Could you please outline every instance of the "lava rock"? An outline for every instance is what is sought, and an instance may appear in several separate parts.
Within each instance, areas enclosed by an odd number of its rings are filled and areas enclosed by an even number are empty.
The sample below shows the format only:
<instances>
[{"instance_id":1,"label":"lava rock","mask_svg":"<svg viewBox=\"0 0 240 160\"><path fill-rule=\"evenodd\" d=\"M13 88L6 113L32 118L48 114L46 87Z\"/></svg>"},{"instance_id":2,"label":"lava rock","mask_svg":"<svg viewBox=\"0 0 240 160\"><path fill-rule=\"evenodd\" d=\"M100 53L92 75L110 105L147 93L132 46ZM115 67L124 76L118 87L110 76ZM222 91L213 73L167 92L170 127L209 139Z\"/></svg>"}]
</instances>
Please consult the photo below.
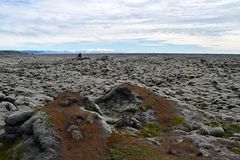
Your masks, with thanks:
<instances>
[{"instance_id":1,"label":"lava rock","mask_svg":"<svg viewBox=\"0 0 240 160\"><path fill-rule=\"evenodd\" d=\"M17 134L4 134L4 140L12 142L16 140L18 136Z\"/></svg>"},{"instance_id":2,"label":"lava rock","mask_svg":"<svg viewBox=\"0 0 240 160\"><path fill-rule=\"evenodd\" d=\"M24 122L20 127L19 132L23 134L31 135L33 132L33 123L38 119L40 119L46 114L42 112L37 112L39 113L34 114L31 118Z\"/></svg>"},{"instance_id":3,"label":"lava rock","mask_svg":"<svg viewBox=\"0 0 240 160\"><path fill-rule=\"evenodd\" d=\"M71 136L74 140L78 141L83 139L84 138L83 133L82 131L77 130L73 130L71 134Z\"/></svg>"},{"instance_id":4,"label":"lava rock","mask_svg":"<svg viewBox=\"0 0 240 160\"><path fill-rule=\"evenodd\" d=\"M18 111L11 114L5 121L8 125L16 125L22 123L31 117L34 113L32 110L27 110L29 111Z\"/></svg>"},{"instance_id":5,"label":"lava rock","mask_svg":"<svg viewBox=\"0 0 240 160\"><path fill-rule=\"evenodd\" d=\"M44 151L49 151L54 150L56 151L58 147L60 142L60 138L58 137L56 133L50 125L51 124L48 124L46 120L47 116L48 115L46 115L41 118L42 119L37 119L33 124L33 131L34 137Z\"/></svg>"},{"instance_id":6,"label":"lava rock","mask_svg":"<svg viewBox=\"0 0 240 160\"><path fill-rule=\"evenodd\" d=\"M17 107L13 104L9 102L3 101L5 102L1 102L0 104L0 108L5 108L9 111L16 111L17 109Z\"/></svg>"},{"instance_id":7,"label":"lava rock","mask_svg":"<svg viewBox=\"0 0 240 160\"><path fill-rule=\"evenodd\" d=\"M84 97L82 100L83 105L85 109L99 113L101 116L102 114L102 112L98 105L91 101L88 97Z\"/></svg>"},{"instance_id":8,"label":"lava rock","mask_svg":"<svg viewBox=\"0 0 240 160\"><path fill-rule=\"evenodd\" d=\"M77 99L71 98L67 98L63 100L60 104L61 106L66 107L71 105L77 102Z\"/></svg>"},{"instance_id":9,"label":"lava rock","mask_svg":"<svg viewBox=\"0 0 240 160\"><path fill-rule=\"evenodd\" d=\"M18 132L18 127L16 126L11 126L5 125L4 128L6 134L17 134Z\"/></svg>"},{"instance_id":10,"label":"lava rock","mask_svg":"<svg viewBox=\"0 0 240 160\"><path fill-rule=\"evenodd\" d=\"M217 137L223 137L224 135L224 129L221 127L212 127L214 128L210 128L209 132L210 130L210 135Z\"/></svg>"}]
</instances>

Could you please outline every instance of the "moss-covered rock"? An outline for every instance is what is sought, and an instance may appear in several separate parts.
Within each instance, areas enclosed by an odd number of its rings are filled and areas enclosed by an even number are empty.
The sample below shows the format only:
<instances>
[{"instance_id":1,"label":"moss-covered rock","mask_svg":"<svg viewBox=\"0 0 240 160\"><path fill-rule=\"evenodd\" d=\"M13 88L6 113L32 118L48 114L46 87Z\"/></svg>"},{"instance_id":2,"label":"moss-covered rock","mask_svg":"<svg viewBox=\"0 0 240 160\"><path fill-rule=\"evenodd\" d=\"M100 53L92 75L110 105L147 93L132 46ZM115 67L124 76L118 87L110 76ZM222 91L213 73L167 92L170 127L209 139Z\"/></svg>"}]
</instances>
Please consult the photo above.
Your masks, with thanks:
<instances>
[{"instance_id":1,"label":"moss-covered rock","mask_svg":"<svg viewBox=\"0 0 240 160\"><path fill-rule=\"evenodd\" d=\"M185 119L177 115L178 116L174 116L171 120L172 127L173 126L179 126L180 125L187 126L187 123Z\"/></svg>"},{"instance_id":2,"label":"moss-covered rock","mask_svg":"<svg viewBox=\"0 0 240 160\"><path fill-rule=\"evenodd\" d=\"M240 147L234 147L230 149L230 151L236 154L239 154L240 156Z\"/></svg>"},{"instance_id":3,"label":"moss-covered rock","mask_svg":"<svg viewBox=\"0 0 240 160\"><path fill-rule=\"evenodd\" d=\"M2 145L0 149L0 159L3 160L20 160L24 152L26 152L26 149L22 141L23 140L17 139L16 141L12 142L7 142L1 139L0 138L0 143L2 143Z\"/></svg>"},{"instance_id":4,"label":"moss-covered rock","mask_svg":"<svg viewBox=\"0 0 240 160\"><path fill-rule=\"evenodd\" d=\"M234 133L240 133L240 126L237 124L233 122L225 122L221 120L217 119L211 121L207 124L213 127L221 127L223 128L225 132L224 135L225 137L229 137L233 136Z\"/></svg>"},{"instance_id":5,"label":"moss-covered rock","mask_svg":"<svg viewBox=\"0 0 240 160\"><path fill-rule=\"evenodd\" d=\"M159 136L162 131L159 125L157 124L149 124L145 125L141 130L141 133L146 137L154 137Z\"/></svg>"}]
</instances>

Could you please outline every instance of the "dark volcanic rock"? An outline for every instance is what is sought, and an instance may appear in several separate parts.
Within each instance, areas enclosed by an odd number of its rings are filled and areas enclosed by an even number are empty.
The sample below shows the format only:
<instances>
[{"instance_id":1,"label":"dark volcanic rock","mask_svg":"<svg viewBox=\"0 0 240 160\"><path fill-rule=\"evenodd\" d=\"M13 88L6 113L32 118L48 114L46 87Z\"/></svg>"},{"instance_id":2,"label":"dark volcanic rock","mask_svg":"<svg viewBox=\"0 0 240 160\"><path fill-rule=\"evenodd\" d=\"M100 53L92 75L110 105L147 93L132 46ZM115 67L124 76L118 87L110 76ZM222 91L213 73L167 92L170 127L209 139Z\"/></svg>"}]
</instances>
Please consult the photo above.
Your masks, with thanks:
<instances>
[{"instance_id":1,"label":"dark volcanic rock","mask_svg":"<svg viewBox=\"0 0 240 160\"><path fill-rule=\"evenodd\" d=\"M34 113L33 111L29 110L27 111L20 111L22 112L18 111L13 113L4 121L8 124L6 125L15 125L23 123L25 121L31 117Z\"/></svg>"}]
</instances>

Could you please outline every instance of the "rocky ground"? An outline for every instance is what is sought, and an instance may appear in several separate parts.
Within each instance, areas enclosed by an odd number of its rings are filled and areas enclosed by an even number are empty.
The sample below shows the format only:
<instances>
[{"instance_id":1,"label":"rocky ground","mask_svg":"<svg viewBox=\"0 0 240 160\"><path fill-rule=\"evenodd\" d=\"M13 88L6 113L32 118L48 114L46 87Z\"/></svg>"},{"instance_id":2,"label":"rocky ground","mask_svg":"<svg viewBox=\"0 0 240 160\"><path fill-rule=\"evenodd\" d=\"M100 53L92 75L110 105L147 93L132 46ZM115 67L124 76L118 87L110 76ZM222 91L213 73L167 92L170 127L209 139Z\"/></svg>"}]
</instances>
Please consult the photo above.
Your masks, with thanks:
<instances>
[{"instance_id":1,"label":"rocky ground","mask_svg":"<svg viewBox=\"0 0 240 160\"><path fill-rule=\"evenodd\" d=\"M76 55L38 55L8 56L0 56L0 134L2 138L0 142L0 152L6 159L48 159L57 159L87 159L91 158L90 152L97 150L92 158L97 159L153 159L197 159L221 159L240 160L240 56L236 55L143 55L117 55L113 56L93 55L81 60L76 59ZM69 152L69 148L77 147L84 148L81 152L77 151ZM33 149L19 158L20 152L29 148ZM56 117L68 117L72 120L61 121ZM15 142L10 144L5 142L6 138ZM15 153L10 157L4 150ZM132 156L147 152L139 157ZM71 142L76 142L75 146L70 146ZM92 142L91 137L99 139ZM124 86L125 82L133 84ZM96 131L96 134L91 133L92 129ZM82 108L79 112L76 108ZM77 125L72 123L78 121ZM63 144L70 144L64 147Z\"/></svg>"}]
</instances>

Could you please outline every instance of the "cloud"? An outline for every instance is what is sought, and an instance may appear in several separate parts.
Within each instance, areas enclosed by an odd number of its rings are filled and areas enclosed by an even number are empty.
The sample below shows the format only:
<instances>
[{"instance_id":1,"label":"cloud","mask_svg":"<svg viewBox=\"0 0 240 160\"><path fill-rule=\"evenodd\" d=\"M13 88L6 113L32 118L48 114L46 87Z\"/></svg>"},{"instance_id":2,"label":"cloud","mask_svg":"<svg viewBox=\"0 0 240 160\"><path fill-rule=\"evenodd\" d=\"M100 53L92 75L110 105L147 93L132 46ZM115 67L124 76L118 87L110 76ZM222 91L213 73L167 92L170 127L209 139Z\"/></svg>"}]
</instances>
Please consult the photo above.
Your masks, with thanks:
<instances>
[{"instance_id":1,"label":"cloud","mask_svg":"<svg viewBox=\"0 0 240 160\"><path fill-rule=\"evenodd\" d=\"M89 52L105 52L103 53L110 52L114 52L114 50L113 49L103 48L93 48L91 49L87 49L84 51Z\"/></svg>"},{"instance_id":2,"label":"cloud","mask_svg":"<svg viewBox=\"0 0 240 160\"><path fill-rule=\"evenodd\" d=\"M114 1L106 0L91 0L87 1L69 0L2 0L0 3L1 8L0 13L1 20L0 29L0 46L4 47L15 45L22 45L30 43L34 43L43 44L47 43L51 44L91 42L114 42L143 40L148 41L155 41L160 42L155 44L165 43L181 45L196 45L202 47L219 50L240 51L240 19L238 18L240 11L240 0L187 0L183 1L171 0L167 1L159 0L118 0Z\"/></svg>"}]
</instances>

